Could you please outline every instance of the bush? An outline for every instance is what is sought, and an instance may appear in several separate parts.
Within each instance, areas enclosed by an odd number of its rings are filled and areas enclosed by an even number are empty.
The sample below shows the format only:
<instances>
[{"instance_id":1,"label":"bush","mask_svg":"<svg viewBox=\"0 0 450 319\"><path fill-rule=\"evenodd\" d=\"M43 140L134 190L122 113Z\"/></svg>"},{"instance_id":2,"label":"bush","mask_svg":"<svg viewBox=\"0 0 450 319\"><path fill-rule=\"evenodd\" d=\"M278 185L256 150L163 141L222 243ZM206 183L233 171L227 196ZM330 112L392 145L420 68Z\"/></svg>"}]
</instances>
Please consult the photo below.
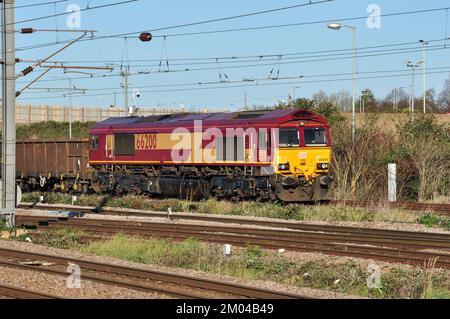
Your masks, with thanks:
<instances>
[{"instance_id":1,"label":"bush","mask_svg":"<svg viewBox=\"0 0 450 319\"><path fill-rule=\"evenodd\" d=\"M443 124L439 124L432 115L416 115L412 117L408 116L404 121L397 123L394 131L389 131L380 124L378 114L370 114L365 116L364 122L357 127L355 148L352 152L351 127L346 121L332 124L331 128L334 143L333 148L333 174L335 178L334 192L337 199L346 199L353 198L352 187L355 186L355 194L357 199L377 202L381 198L387 198L387 163L397 163L397 172L398 200L415 200L424 201L436 198L440 196L448 196L450 189L450 126ZM353 186L352 173L352 156L353 152L355 157L354 162L355 170Z\"/></svg>"},{"instance_id":2,"label":"bush","mask_svg":"<svg viewBox=\"0 0 450 319\"><path fill-rule=\"evenodd\" d=\"M428 213L423 215L419 217L418 222L419 223L427 226L430 227L440 226L446 229L450 230L450 218L439 216L432 214Z\"/></svg>"},{"instance_id":3,"label":"bush","mask_svg":"<svg viewBox=\"0 0 450 319\"><path fill-rule=\"evenodd\" d=\"M52 247L63 249L68 249L80 246L81 244L81 238L84 232L75 230L68 228L55 228L41 233L39 237L37 238L36 243L46 245Z\"/></svg>"},{"instance_id":4,"label":"bush","mask_svg":"<svg viewBox=\"0 0 450 319\"><path fill-rule=\"evenodd\" d=\"M46 122L34 123L30 125L19 125L16 130L18 139L43 139L58 138L69 137L69 122L58 122L50 121ZM72 136L75 138L86 138L90 135L88 133L90 129L96 122L88 122L84 123L80 122L72 122Z\"/></svg>"},{"instance_id":5,"label":"bush","mask_svg":"<svg viewBox=\"0 0 450 319\"><path fill-rule=\"evenodd\" d=\"M439 125L433 115L422 115L410 117L405 121L397 124L397 128L399 135L399 153L412 165L417 181L417 189L413 189L417 192L417 197L419 201L423 201L431 199L440 195L448 195L450 182L450 127L447 125Z\"/></svg>"}]
</instances>

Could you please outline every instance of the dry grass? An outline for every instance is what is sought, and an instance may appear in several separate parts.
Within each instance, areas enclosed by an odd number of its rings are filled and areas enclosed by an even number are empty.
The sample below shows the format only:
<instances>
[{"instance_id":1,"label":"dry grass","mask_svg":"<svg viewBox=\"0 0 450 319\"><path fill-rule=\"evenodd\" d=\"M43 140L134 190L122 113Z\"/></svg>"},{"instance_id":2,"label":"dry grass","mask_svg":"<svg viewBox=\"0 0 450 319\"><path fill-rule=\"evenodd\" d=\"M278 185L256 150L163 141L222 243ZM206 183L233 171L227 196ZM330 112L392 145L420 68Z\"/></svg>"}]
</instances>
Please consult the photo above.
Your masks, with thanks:
<instances>
[{"instance_id":1,"label":"dry grass","mask_svg":"<svg viewBox=\"0 0 450 319\"><path fill-rule=\"evenodd\" d=\"M409 116L408 114L394 113L379 113L380 118L380 122L378 124L381 129L388 131L395 131L396 127L396 124L399 120L402 121L406 120ZM450 115L446 114L435 114L434 116L439 124L450 124ZM356 123L357 127L360 126L367 114L360 114L356 113ZM351 113L345 112L347 113L340 113L346 120L351 121Z\"/></svg>"}]
</instances>

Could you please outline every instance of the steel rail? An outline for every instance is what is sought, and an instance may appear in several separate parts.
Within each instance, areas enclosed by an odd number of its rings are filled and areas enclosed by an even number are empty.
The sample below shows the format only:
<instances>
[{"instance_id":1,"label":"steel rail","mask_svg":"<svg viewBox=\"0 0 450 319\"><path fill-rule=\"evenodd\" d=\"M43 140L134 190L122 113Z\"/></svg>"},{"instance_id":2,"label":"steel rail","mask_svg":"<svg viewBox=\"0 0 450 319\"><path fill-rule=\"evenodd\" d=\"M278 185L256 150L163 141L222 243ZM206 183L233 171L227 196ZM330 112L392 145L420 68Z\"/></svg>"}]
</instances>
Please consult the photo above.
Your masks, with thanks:
<instances>
[{"instance_id":1,"label":"steel rail","mask_svg":"<svg viewBox=\"0 0 450 319\"><path fill-rule=\"evenodd\" d=\"M409 210L419 212L432 212L443 215L450 215L450 204L437 204L427 203L405 202L396 202L392 203L383 203L381 207ZM339 201L331 201L328 205L340 205L352 207L357 207L373 209L378 207L380 204L366 201L357 201L341 200ZM81 211L87 213L100 213L98 212L106 213L110 212L112 214L126 214L126 212L122 209L90 207L76 207ZM54 207L56 210L64 205L51 204L29 203L23 203L19 205L20 208L24 208L47 209L44 207ZM140 213L136 210L133 210L135 215Z\"/></svg>"},{"instance_id":2,"label":"steel rail","mask_svg":"<svg viewBox=\"0 0 450 319\"><path fill-rule=\"evenodd\" d=\"M404 234L399 231L389 236L380 235L375 232L367 234L360 232L353 233L349 232L337 233L331 232L321 229L315 232L309 230L305 231L278 229L267 229L243 227L231 227L207 225L191 225L168 223L133 222L127 221L96 219L68 219L64 218L54 219L51 218L47 219L37 216L17 216L16 221L19 225L34 225L39 224L44 227L45 224L58 223L75 227L82 225L84 229L96 232L100 232L105 229L109 229L118 232L129 232L149 233L161 230L165 230L169 229L174 232L178 232L187 231L191 233L203 232L230 233L257 236L262 236L266 239L272 239L282 241L294 241L302 239L308 240L315 239L327 242L333 242L363 244L367 244L391 247L422 249L450 249L450 235L442 234L439 237L432 233L428 238L426 232L417 238L412 234Z\"/></svg>"},{"instance_id":3,"label":"steel rail","mask_svg":"<svg viewBox=\"0 0 450 319\"><path fill-rule=\"evenodd\" d=\"M305 231L333 232L340 233L362 233L366 236L372 235L377 238L381 236L399 236L412 237L416 239L421 238L430 238L434 236L441 239L441 234L423 232L403 231L357 227L308 224L295 221L286 221L274 219L270 219L261 220L240 216L224 216L188 213L171 213L170 217L174 220L190 220L237 224L262 226L293 229ZM76 206L49 204L21 204L21 208L27 209L68 211L72 212L97 214L117 216L155 217L167 218L169 213L127 209L127 210L116 208L100 208Z\"/></svg>"},{"instance_id":4,"label":"steel rail","mask_svg":"<svg viewBox=\"0 0 450 319\"><path fill-rule=\"evenodd\" d=\"M132 278L136 278L145 279L186 286L194 288L237 296L252 298L275 299L310 299L308 297L286 292L277 291L238 284L220 281L165 272L130 267L89 261L81 259L36 253L24 251L0 248L0 256L38 260L43 260L60 264L74 263L83 269L98 272L120 275ZM35 271L41 270L46 272L61 273L61 271L52 269L31 267ZM106 282L108 279L95 276L86 275L83 277L98 281ZM26 265L10 263L10 267L17 267L24 268ZM192 298L200 298L195 293L193 297L191 293L189 294L184 294L184 297L189 296ZM116 285L116 281L110 279L110 284ZM119 285L124 285L124 283L119 283Z\"/></svg>"},{"instance_id":5,"label":"steel rail","mask_svg":"<svg viewBox=\"0 0 450 319\"><path fill-rule=\"evenodd\" d=\"M31 290L25 289L25 288L9 286L9 285L0 284L0 295L3 296L18 299L61 299L61 297L48 294Z\"/></svg>"},{"instance_id":6,"label":"steel rail","mask_svg":"<svg viewBox=\"0 0 450 319\"><path fill-rule=\"evenodd\" d=\"M189 238L195 238L209 242L234 244L238 246L255 245L271 249L291 249L297 251L311 251L334 255L340 255L367 258L422 265L432 259L437 259L436 263L437 267L450 268L450 255L439 252L420 251L396 247L392 248L374 245L368 246L346 243L343 239L333 241L314 238L301 237L297 238L293 237L285 238L281 230L276 230L269 234L263 233L261 229L239 229L231 227L223 227L199 225L179 225L168 223L144 223L139 223L132 225L128 225L123 221L113 221L113 225L108 224L109 220L99 220L99 224L95 224L96 220L88 219L77 219L64 221L46 220L46 216L39 222L34 215L32 223L38 227L69 227L99 234L107 234L111 236L118 233L122 233L147 237L171 238L181 240ZM123 225L116 225L119 222ZM252 233L254 231L260 234ZM23 218L27 216L19 216Z\"/></svg>"},{"instance_id":7,"label":"steel rail","mask_svg":"<svg viewBox=\"0 0 450 319\"><path fill-rule=\"evenodd\" d=\"M97 282L104 284L116 286L139 291L154 293L159 293L170 296L178 298L201 298L201 297L193 293L184 294L173 289L160 288L150 287L143 285L130 283L125 281L121 281L116 279L114 280L110 278L103 278L99 276L91 275L82 273L81 279ZM62 270L52 269L48 267L38 267L16 263L8 261L4 261L0 260L0 266L10 268L14 268L24 270L37 272L44 273L52 275L64 276L68 276L67 272ZM7 254L0 253L0 256L4 256ZM11 257L11 255L7 255L7 256Z\"/></svg>"}]
</instances>

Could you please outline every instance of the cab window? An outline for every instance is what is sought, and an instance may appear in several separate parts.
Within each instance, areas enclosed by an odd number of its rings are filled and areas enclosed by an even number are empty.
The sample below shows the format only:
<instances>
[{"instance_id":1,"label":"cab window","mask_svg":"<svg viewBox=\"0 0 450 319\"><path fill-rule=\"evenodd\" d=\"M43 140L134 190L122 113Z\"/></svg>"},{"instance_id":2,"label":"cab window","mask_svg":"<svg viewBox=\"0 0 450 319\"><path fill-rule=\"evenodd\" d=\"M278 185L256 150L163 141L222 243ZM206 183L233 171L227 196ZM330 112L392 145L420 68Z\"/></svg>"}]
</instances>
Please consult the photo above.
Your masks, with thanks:
<instances>
[{"instance_id":1,"label":"cab window","mask_svg":"<svg viewBox=\"0 0 450 319\"><path fill-rule=\"evenodd\" d=\"M326 133L326 129L324 128L305 128L304 131L305 146L326 146L328 143Z\"/></svg>"},{"instance_id":2,"label":"cab window","mask_svg":"<svg viewBox=\"0 0 450 319\"><path fill-rule=\"evenodd\" d=\"M90 138L90 150L98 150L99 144L99 139L97 135L91 135Z\"/></svg>"},{"instance_id":3,"label":"cab window","mask_svg":"<svg viewBox=\"0 0 450 319\"><path fill-rule=\"evenodd\" d=\"M280 129L279 132L279 143L280 147L299 147L300 143L300 138L299 131L296 127L291 129Z\"/></svg>"}]
</instances>

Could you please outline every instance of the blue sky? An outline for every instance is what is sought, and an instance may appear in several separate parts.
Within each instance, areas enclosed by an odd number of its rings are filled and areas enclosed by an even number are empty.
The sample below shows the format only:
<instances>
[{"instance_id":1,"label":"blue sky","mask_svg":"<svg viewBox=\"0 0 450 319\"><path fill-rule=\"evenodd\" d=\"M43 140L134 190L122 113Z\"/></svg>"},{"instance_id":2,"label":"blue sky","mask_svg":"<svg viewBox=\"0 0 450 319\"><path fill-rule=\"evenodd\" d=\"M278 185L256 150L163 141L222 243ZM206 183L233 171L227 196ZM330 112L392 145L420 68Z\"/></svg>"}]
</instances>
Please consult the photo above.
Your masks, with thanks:
<instances>
[{"instance_id":1,"label":"blue sky","mask_svg":"<svg viewBox=\"0 0 450 319\"><path fill-rule=\"evenodd\" d=\"M151 74L130 76L130 89L139 88L142 94L138 102L139 107L154 107L159 99L161 107L177 107L183 103L187 108L204 109L238 109L243 107L245 93L248 98L248 105L271 105L295 92L297 97L310 97L320 89L329 93L351 89L350 73L353 68L348 50L342 60L329 60L337 54L329 50L351 49L352 37L350 30L332 31L324 23L282 28L177 37L170 37L175 33L181 33L330 20L368 16L367 9L370 4L378 4L382 14L449 7L449 0L412 1L400 0L336 0L331 2L238 19L152 33L155 37L150 43L143 43L134 38L113 38L77 43L51 60L56 61L71 61L73 65L105 66L105 61L116 61L115 69L110 74L119 74L122 60L143 60L130 63L132 72L151 71ZM368 28L365 19L343 22L357 28L357 47L368 47L402 43L417 42L406 46L371 49L376 51L404 48L411 52L358 58L358 69L362 77L381 75L366 72L396 70L391 73L384 73L384 78L362 79L358 81L358 91L367 88L373 89L376 95L383 97L394 87L409 87L412 78L405 65L406 60L419 61L423 58L418 39L440 40L450 36L450 21L446 21L446 11L440 11L391 17L381 17L381 29ZM81 28L98 30L97 36L146 30L276 8L309 2L305 0L277 0L265 1L249 0L209 1L205 0L183 1L141 0L133 3L81 13ZM81 74L65 74L57 70L53 70L33 88L66 88L69 82L58 77L72 77L75 87L87 89L85 96L73 96L73 105L108 106L114 102L115 91L117 105L123 105L123 93L120 87L121 77L116 76L93 79L77 79L86 76ZM449 50L444 48L443 40L429 43L436 48L427 52L427 67L438 73L427 75L427 86L441 91L444 81L450 74ZM88 1L91 6L119 1L113 0L71 0L53 5L16 10L16 21L48 15L66 11L68 4L79 4L83 9ZM69 100L59 93L29 90L20 97L19 104L67 104ZM16 48L72 38L74 34L37 33L30 35L16 35ZM48 28L66 28L66 16L19 24L18 27ZM16 56L23 59L41 59L63 45L62 44L43 48L19 51ZM317 61L305 63L297 56L291 57L290 53L318 52L309 56L323 55L321 58L308 58ZM212 58L208 60L195 60L210 63L203 65L187 65L188 61L175 59ZM169 60L169 73L158 72L161 59L165 65L166 53ZM18 90L39 73L18 80ZM422 86L421 77L418 73L416 95L421 94ZM187 68L208 68L202 71L174 72ZM279 80L267 80L273 68L272 78L280 69ZM251 56L255 58L227 60L220 57L239 57ZM44 1L16 1L16 6ZM225 80L225 74L232 83L219 83L220 77ZM250 67L226 68L241 63ZM260 79L252 82L241 82L245 79ZM259 55L274 55L257 60ZM28 65L19 63L18 71ZM193 84L190 86L169 86L179 84ZM386 76L404 73L402 77ZM332 77L327 74L344 74ZM193 85L200 82L212 84ZM95 75L108 74L103 71Z\"/></svg>"}]
</instances>

